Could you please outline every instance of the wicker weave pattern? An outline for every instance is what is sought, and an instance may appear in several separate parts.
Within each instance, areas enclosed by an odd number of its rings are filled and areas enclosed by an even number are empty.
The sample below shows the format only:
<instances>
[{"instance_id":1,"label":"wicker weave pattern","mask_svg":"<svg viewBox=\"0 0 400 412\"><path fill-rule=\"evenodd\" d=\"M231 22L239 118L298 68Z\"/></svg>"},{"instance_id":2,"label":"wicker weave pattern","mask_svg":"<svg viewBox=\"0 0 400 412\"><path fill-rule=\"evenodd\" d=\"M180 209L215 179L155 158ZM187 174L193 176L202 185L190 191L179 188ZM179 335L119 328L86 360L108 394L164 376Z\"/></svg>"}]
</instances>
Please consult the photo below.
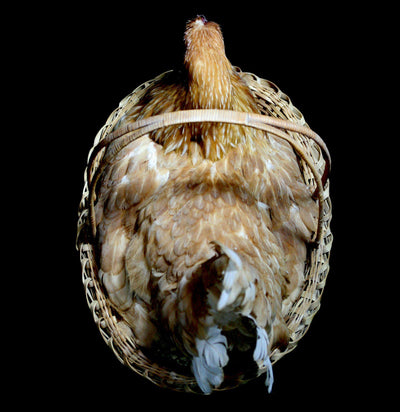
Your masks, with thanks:
<instances>
[{"instance_id":1,"label":"wicker weave pattern","mask_svg":"<svg viewBox=\"0 0 400 412\"><path fill-rule=\"evenodd\" d=\"M194 377L179 374L152 363L141 351L136 343L119 323L118 317L108 302L107 297L97 277L96 261L91 237L92 227L90 214L93 186L93 178L101 165L105 150L97 150L98 145L111 137L113 129L120 119L141 97L149 85L158 79L157 78L141 85L123 100L98 133L88 159L88 164L85 174L85 184L79 210L77 245L82 266L82 279L89 308L104 340L114 352L119 360L141 375L158 385L181 391L200 392ZM299 298L294 304L287 317L286 321L291 333L290 342L285 351L274 350L271 355L271 361L275 362L295 348L298 342L307 331L314 316L319 309L321 297L329 270L329 258L333 237L330 230L331 210L331 202L329 196L329 182L326 178L326 171L330 161L329 156L323 142L319 144L313 139L304 134L295 131L284 130L300 147L305 154L299 161L305 181L312 191L318 191L318 180L325 185L319 190L320 212L320 240L315 247L310 247L308 260L305 270L305 287ZM275 118L289 121L302 127L308 127L303 116L292 104L289 98L274 84L249 73L243 73L237 68L238 73L245 79L257 100L262 114ZM237 386L237 382L227 380L221 390Z\"/></svg>"}]
</instances>

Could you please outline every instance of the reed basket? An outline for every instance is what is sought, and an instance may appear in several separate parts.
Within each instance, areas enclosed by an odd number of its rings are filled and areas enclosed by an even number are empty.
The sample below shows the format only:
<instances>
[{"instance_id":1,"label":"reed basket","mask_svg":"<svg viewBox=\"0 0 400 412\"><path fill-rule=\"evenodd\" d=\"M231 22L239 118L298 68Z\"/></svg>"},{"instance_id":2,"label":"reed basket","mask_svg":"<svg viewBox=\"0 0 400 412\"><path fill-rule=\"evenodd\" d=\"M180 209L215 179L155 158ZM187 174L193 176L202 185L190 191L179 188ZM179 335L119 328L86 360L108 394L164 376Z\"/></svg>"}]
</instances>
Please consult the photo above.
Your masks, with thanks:
<instances>
[{"instance_id":1,"label":"reed basket","mask_svg":"<svg viewBox=\"0 0 400 412\"><path fill-rule=\"evenodd\" d=\"M258 103L261 114L243 113L215 110L196 110L168 113L139 121L131 125L129 129L113 130L120 118L134 106L156 78L141 85L119 103L119 107L114 110L96 136L88 158L88 162L84 176L84 187L78 213L77 248L79 252L82 270L82 280L87 303L102 337L120 361L139 374L158 385L180 391L200 392L193 376L185 375L156 364L147 358L133 338L121 327L118 315L111 306L97 275L96 248L92 238L95 225L92 212L96 194L96 176L99 176L106 147L112 144L117 148L153 130L173 124L206 121L226 122L245 125L264 130L289 142L298 156L299 165L305 181L318 200L319 206L318 230L315 235L314 243L310 244L305 269L305 283L303 291L293 305L285 320L291 333L289 345L284 351L274 350L269 357L273 363L293 350L306 332L319 308L329 269L329 260L333 237L330 230L331 212L328 174L330 166L329 153L322 139L309 128L299 110L294 107L289 98L273 83L236 68L239 75L245 79ZM220 389L228 389L238 385L237 381L227 379ZM248 380L257 376L244 376L242 380ZM255 375L262 374L262 370Z\"/></svg>"}]
</instances>

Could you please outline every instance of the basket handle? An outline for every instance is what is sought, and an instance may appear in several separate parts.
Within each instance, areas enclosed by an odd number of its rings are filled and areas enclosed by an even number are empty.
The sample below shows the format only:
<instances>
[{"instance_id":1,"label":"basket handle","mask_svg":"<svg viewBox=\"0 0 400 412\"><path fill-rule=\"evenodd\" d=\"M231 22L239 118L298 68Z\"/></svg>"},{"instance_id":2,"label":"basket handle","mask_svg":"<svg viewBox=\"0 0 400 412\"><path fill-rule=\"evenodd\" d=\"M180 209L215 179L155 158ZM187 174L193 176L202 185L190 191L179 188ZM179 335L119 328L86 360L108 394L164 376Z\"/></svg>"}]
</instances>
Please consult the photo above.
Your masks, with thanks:
<instances>
[{"instance_id":1,"label":"basket handle","mask_svg":"<svg viewBox=\"0 0 400 412\"><path fill-rule=\"evenodd\" d=\"M94 196L97 183L104 169L119 151L138 138L159 128L186 123L211 122L228 123L252 127L270 133L287 141L299 156L309 166L317 185L316 194L319 199L319 214L317 231L314 242L318 245L322 237L322 220L323 194L324 188L330 168L331 160L328 149L320 136L307 127L299 125L295 123L270 116L253 113L240 112L227 110L207 109L199 109L170 112L142 119L122 127L111 133L99 142L93 149L89 159L88 175L90 220L93 236L96 236L96 226L94 210ZM310 157L302 148L300 143L283 130L287 130L304 135L315 141L321 149L325 160L325 170L321 177ZM102 159L103 164L92 176L90 172L92 164L100 151L113 144Z\"/></svg>"}]
</instances>

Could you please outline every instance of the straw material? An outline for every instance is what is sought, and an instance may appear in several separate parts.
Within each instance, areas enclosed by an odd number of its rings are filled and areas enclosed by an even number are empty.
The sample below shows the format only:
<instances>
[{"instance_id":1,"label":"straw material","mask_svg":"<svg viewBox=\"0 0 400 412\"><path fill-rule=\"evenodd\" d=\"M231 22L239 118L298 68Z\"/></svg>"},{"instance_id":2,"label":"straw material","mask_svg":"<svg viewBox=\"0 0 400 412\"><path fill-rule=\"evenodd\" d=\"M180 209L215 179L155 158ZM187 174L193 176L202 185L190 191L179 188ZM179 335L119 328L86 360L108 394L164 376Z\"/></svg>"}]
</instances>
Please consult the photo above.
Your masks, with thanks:
<instances>
[{"instance_id":1,"label":"straw material","mask_svg":"<svg viewBox=\"0 0 400 412\"><path fill-rule=\"evenodd\" d=\"M82 279L88 305L101 334L106 343L114 352L118 359L136 372L158 385L181 391L200 392L193 376L186 376L164 368L154 363L144 355L130 333L124 329L124 323L119 321L117 313L113 309L98 278L95 254L95 246L92 241L96 228L93 211L96 194L96 185L98 178L108 161L112 161L112 153L116 153L123 147L136 138L153 130L173 124L213 121L241 124L264 130L289 142L298 156L300 168L306 183L319 201L319 213L318 228L313 244L309 246L308 260L305 267L305 285L303 291L294 303L285 320L291 333L289 345L284 351L275 350L270 354L271 361L275 362L294 349L299 341L307 331L314 316L319 309L321 297L329 270L329 258L333 237L330 230L331 212L331 202L329 196L329 181L327 177L330 166L330 158L329 153L322 139L308 127L303 116L292 104L289 98L273 83L236 69L249 86L257 101L262 115L218 110L196 110L168 113L141 120L124 128L113 130L120 118L134 106L143 95L146 90L157 78L142 84L123 100L98 133L89 155L85 176L84 190L79 208L77 246L79 251L82 268ZM227 379L220 389L227 389L238 385L237 381ZM105 147L111 148L109 158L104 157ZM251 379L255 376L244 376L243 380Z\"/></svg>"}]
</instances>

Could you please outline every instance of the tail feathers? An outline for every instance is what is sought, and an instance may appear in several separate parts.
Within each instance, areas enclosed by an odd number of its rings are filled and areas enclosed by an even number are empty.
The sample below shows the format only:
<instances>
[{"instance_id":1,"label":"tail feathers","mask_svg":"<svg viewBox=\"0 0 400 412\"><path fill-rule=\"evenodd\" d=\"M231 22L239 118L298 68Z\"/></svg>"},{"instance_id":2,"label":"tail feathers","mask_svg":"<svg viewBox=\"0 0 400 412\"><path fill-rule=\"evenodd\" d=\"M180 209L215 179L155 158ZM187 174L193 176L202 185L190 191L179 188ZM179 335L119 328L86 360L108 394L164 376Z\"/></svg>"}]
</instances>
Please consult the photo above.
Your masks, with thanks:
<instances>
[{"instance_id":1,"label":"tail feathers","mask_svg":"<svg viewBox=\"0 0 400 412\"><path fill-rule=\"evenodd\" d=\"M223 273L222 290L217 306L218 311L228 310L234 307L241 307L241 313L245 315L249 312L256 295L256 290L254 282L254 277L247 267L245 267L239 255L234 251L220 244L218 245L222 253L230 259Z\"/></svg>"},{"instance_id":2,"label":"tail feathers","mask_svg":"<svg viewBox=\"0 0 400 412\"><path fill-rule=\"evenodd\" d=\"M211 326L208 331L208 335L206 339L196 339L197 356L194 356L192 360L192 369L198 385L204 394L209 394L223 382L224 378L224 373L223 369L228 363L229 359L227 351L228 344L227 339L216 326ZM269 338L264 328L256 326L257 337L253 354L253 360L258 364L259 369L266 370L266 377L265 384L269 393L271 393L274 380L272 365L269 355Z\"/></svg>"},{"instance_id":3,"label":"tail feathers","mask_svg":"<svg viewBox=\"0 0 400 412\"><path fill-rule=\"evenodd\" d=\"M224 375L223 368L228 363L227 344L227 338L221 334L221 331L217 326L209 327L207 339L196 339L197 356L193 357L192 364L193 373L200 388L206 394L210 394L214 388L219 386L224 381Z\"/></svg>"},{"instance_id":4,"label":"tail feathers","mask_svg":"<svg viewBox=\"0 0 400 412\"><path fill-rule=\"evenodd\" d=\"M257 339L255 349L253 354L253 358L256 363L260 369L266 369L266 379L265 384L267 387L268 393L271 393L274 380L272 366L269 356L268 348L269 346L269 339L267 334L264 328L257 326Z\"/></svg>"},{"instance_id":5,"label":"tail feathers","mask_svg":"<svg viewBox=\"0 0 400 412\"><path fill-rule=\"evenodd\" d=\"M246 344L239 351L253 350L253 358L260 371L266 372L266 386L269 393L271 392L274 379L271 361L269 355L270 340L264 327L259 325L256 320L251 314L254 310L254 304L256 296L256 273L253 268L234 251L218 242L215 242L216 257L202 265L200 279L202 279L203 286L207 291L207 301L210 317L207 321L206 334L205 338L194 338L194 343L196 350L192 360L192 370L199 387L205 394L209 394L222 383L225 377L223 369L229 362L228 349L232 351L233 345L237 348L241 341L234 337L245 336Z\"/></svg>"}]
</instances>

